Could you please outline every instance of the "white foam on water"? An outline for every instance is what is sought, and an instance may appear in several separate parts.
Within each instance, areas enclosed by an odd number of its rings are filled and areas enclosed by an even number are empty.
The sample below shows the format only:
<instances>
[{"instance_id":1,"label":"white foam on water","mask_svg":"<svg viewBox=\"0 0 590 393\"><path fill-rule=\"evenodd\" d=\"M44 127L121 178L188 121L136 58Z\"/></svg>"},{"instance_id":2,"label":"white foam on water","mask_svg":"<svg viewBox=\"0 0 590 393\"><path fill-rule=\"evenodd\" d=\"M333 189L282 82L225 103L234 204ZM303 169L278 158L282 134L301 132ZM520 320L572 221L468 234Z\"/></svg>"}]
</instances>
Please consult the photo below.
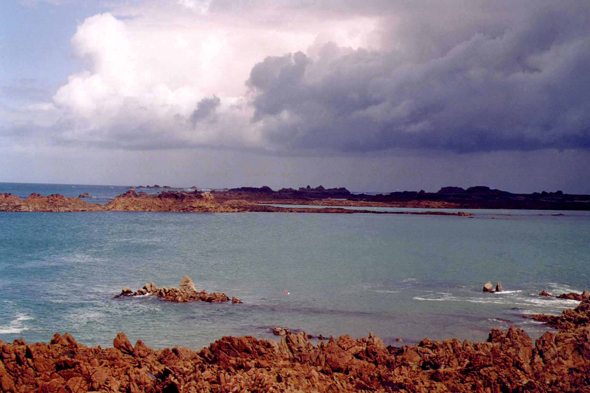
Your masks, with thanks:
<instances>
[{"instance_id":1,"label":"white foam on water","mask_svg":"<svg viewBox=\"0 0 590 393\"><path fill-rule=\"evenodd\" d=\"M401 291L389 290L375 290L375 292L380 293L388 293L393 294L398 293Z\"/></svg>"},{"instance_id":2,"label":"white foam on water","mask_svg":"<svg viewBox=\"0 0 590 393\"><path fill-rule=\"evenodd\" d=\"M436 298L429 298L416 297L412 298L415 300L426 301L448 301L452 299Z\"/></svg>"},{"instance_id":3,"label":"white foam on water","mask_svg":"<svg viewBox=\"0 0 590 393\"><path fill-rule=\"evenodd\" d=\"M507 291L495 292L492 294L497 295L503 295L516 293L520 293L523 291L521 290L515 290L509 291L511 290L505 290Z\"/></svg>"},{"instance_id":4,"label":"white foam on water","mask_svg":"<svg viewBox=\"0 0 590 393\"><path fill-rule=\"evenodd\" d=\"M495 318L488 318L488 321L494 322L509 323L511 322L507 320L505 320Z\"/></svg>"},{"instance_id":5,"label":"white foam on water","mask_svg":"<svg viewBox=\"0 0 590 393\"><path fill-rule=\"evenodd\" d=\"M548 283L548 286L551 288L549 292L554 294L559 295L563 293L571 293L569 292L581 294L583 292L570 287L569 285L557 283Z\"/></svg>"},{"instance_id":6,"label":"white foam on water","mask_svg":"<svg viewBox=\"0 0 590 393\"><path fill-rule=\"evenodd\" d=\"M453 296L449 293L445 293L437 292L439 293L431 294L438 297L425 297L417 296L412 299L423 301L459 301L461 300Z\"/></svg>"},{"instance_id":7,"label":"white foam on water","mask_svg":"<svg viewBox=\"0 0 590 393\"><path fill-rule=\"evenodd\" d=\"M17 318L11 321L8 325L0 326L0 334L18 334L26 330L30 329L22 324L23 321L32 320L33 318L25 314L21 313L17 313Z\"/></svg>"},{"instance_id":8,"label":"white foam on water","mask_svg":"<svg viewBox=\"0 0 590 393\"><path fill-rule=\"evenodd\" d=\"M102 323L105 319L105 314L99 311L90 309L86 309L82 310L79 310L71 313L65 316L65 319L72 323L72 324L77 326L92 323Z\"/></svg>"}]
</instances>

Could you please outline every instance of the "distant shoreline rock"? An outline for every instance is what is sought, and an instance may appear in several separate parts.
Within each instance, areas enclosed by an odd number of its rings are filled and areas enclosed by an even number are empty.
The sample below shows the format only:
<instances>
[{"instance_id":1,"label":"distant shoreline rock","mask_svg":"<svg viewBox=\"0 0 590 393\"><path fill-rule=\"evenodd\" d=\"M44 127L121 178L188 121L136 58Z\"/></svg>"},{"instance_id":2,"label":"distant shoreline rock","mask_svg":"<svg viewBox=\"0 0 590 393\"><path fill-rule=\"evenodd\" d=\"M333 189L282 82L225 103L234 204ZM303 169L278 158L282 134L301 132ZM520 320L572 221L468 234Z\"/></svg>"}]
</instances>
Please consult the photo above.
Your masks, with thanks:
<instances>
[{"instance_id":1,"label":"distant shoreline rock","mask_svg":"<svg viewBox=\"0 0 590 393\"><path fill-rule=\"evenodd\" d=\"M433 211L421 212L403 211L399 212L352 209L346 209L338 207L314 208L284 207L265 205L258 202L238 199L218 200L219 194L204 192L167 191L156 194L150 194L143 192L136 193L135 189L131 189L103 205L85 202L79 198L65 197L58 195L42 196L38 194L32 194L25 200L11 194L0 194L0 211L27 212L67 212L90 211L159 212L208 213L233 213L256 212L288 213L329 214L367 214L390 215L431 215L470 216L470 214L462 212L447 212Z\"/></svg>"},{"instance_id":2,"label":"distant shoreline rock","mask_svg":"<svg viewBox=\"0 0 590 393\"><path fill-rule=\"evenodd\" d=\"M98 204L93 204L74 197L65 197L58 194L53 194L46 197L36 193L30 194L27 198L23 199L11 194L0 194L0 211L23 212L76 212L103 211L103 207Z\"/></svg>"}]
</instances>

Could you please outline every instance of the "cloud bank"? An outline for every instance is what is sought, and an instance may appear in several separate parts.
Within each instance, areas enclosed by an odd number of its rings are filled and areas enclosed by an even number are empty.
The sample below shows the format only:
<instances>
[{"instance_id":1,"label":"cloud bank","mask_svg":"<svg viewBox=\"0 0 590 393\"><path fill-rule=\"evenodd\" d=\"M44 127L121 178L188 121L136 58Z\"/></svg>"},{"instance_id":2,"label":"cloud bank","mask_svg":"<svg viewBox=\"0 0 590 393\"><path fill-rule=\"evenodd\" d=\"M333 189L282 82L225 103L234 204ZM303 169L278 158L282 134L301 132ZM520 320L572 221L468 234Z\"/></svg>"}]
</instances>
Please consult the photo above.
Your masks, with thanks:
<instances>
[{"instance_id":1,"label":"cloud bank","mask_svg":"<svg viewBox=\"0 0 590 393\"><path fill-rule=\"evenodd\" d=\"M587 27L590 2L521 1L368 1L285 1L198 1L184 0L167 3L140 2L86 19L72 39L72 49L84 67L54 94L52 102L44 103L44 123L29 115L16 126L32 125L45 128L57 143L135 150L206 147L263 151L274 154L304 155L319 151L333 155L351 155L399 149L464 153L475 152L590 148L590 73L590 31Z\"/></svg>"}]
</instances>

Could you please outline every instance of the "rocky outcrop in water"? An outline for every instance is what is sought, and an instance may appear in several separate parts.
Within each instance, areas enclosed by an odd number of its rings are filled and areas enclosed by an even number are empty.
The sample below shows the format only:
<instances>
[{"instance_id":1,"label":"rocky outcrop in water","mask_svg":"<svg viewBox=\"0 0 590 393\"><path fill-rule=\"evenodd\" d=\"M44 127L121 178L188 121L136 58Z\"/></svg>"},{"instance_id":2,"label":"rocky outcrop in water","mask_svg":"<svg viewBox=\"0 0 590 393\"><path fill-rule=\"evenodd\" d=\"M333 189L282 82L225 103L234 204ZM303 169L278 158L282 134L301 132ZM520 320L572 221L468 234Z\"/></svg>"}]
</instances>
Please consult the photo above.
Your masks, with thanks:
<instances>
[{"instance_id":1,"label":"rocky outcrop in water","mask_svg":"<svg viewBox=\"0 0 590 393\"><path fill-rule=\"evenodd\" d=\"M150 295L156 296L160 299L179 303L190 302L203 302L218 303L229 302L230 298L225 293L207 293L205 290L197 291L191 278L187 276L183 276L179 287L161 288L157 287L153 282L144 285L144 287L134 292L129 287L125 287L119 295L114 298L141 296ZM232 304L238 304L243 302L234 296L231 300Z\"/></svg>"},{"instance_id":2,"label":"rocky outcrop in water","mask_svg":"<svg viewBox=\"0 0 590 393\"><path fill-rule=\"evenodd\" d=\"M557 297L555 298L570 300L581 301L585 299L590 299L590 294L588 291L584 290L581 294L572 292L570 293L566 293L555 296L543 290L539 294L539 296L548 297Z\"/></svg>"},{"instance_id":3,"label":"rocky outcrop in water","mask_svg":"<svg viewBox=\"0 0 590 393\"><path fill-rule=\"evenodd\" d=\"M581 293L583 294L574 293L570 293L558 295L557 298L570 300L581 301L582 301L586 299L590 299L590 293L586 290Z\"/></svg>"},{"instance_id":4,"label":"rocky outcrop in water","mask_svg":"<svg viewBox=\"0 0 590 393\"><path fill-rule=\"evenodd\" d=\"M129 190L108 203L103 208L108 211L131 211L154 212L234 212L238 211L236 208L222 204L217 203L214 198L210 193L193 192L164 192L157 194L148 194L143 192L137 193L133 190Z\"/></svg>"}]
</instances>

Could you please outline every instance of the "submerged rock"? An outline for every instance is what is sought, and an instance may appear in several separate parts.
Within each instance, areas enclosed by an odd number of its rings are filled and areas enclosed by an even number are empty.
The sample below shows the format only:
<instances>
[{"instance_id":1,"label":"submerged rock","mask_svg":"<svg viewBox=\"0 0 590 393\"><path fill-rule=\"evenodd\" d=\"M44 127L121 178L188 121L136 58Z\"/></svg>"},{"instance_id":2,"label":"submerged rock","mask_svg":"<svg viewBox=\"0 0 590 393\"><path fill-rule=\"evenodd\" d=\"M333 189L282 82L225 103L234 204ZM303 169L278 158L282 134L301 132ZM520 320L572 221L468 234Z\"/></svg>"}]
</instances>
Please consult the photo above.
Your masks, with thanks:
<instances>
[{"instance_id":1,"label":"submerged rock","mask_svg":"<svg viewBox=\"0 0 590 393\"><path fill-rule=\"evenodd\" d=\"M134 292L126 286L119 295L115 296L115 298L134 296L143 296L149 294L156 296L163 300L181 303L184 302L189 302L198 301L216 303L229 302L230 298L225 293L208 293L204 290L200 291L196 291L193 281L187 276L183 276L180 284L180 288L175 287L165 288L167 287L158 288L153 282L144 285L144 287ZM236 297L232 298L232 303L241 303L243 302Z\"/></svg>"}]
</instances>

